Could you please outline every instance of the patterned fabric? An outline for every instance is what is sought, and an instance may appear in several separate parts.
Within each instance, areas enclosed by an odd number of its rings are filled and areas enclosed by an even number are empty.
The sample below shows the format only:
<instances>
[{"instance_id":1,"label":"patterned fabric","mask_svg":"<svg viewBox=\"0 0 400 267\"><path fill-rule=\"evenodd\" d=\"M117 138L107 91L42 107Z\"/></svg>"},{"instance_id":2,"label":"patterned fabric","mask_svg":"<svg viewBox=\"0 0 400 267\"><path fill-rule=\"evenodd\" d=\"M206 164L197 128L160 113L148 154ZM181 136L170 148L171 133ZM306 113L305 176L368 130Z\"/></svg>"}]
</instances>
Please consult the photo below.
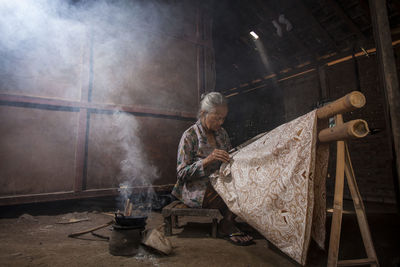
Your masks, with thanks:
<instances>
[{"instance_id":1,"label":"patterned fabric","mask_svg":"<svg viewBox=\"0 0 400 267\"><path fill-rule=\"evenodd\" d=\"M316 145L317 135L315 110L297 119L278 127L231 155L233 159L227 164L223 164L220 169L210 176L211 182L218 194L223 198L229 209L256 229L277 247L300 264L305 265L311 234L318 244L323 245L325 236L325 181L328 159L328 146L319 146L316 161Z\"/></svg>"},{"instance_id":2,"label":"patterned fabric","mask_svg":"<svg viewBox=\"0 0 400 267\"><path fill-rule=\"evenodd\" d=\"M202 160L212 153L212 151L216 148L227 151L231 150L231 146L228 135L224 129L222 128L215 133L216 147L214 147L208 143L206 133L199 119L195 124L185 131L179 143L177 161L177 181L171 193L188 206L191 207L201 208L203 203L204 195L208 185L210 185L209 179L209 175L220 168L220 163L213 163L204 168L203 169Z\"/></svg>"},{"instance_id":3,"label":"patterned fabric","mask_svg":"<svg viewBox=\"0 0 400 267\"><path fill-rule=\"evenodd\" d=\"M312 222L311 236L322 249L326 248L325 247L326 227L325 229L326 213L326 178L328 166L329 154L329 143L322 144L318 144L316 154L314 188L314 208Z\"/></svg>"}]
</instances>

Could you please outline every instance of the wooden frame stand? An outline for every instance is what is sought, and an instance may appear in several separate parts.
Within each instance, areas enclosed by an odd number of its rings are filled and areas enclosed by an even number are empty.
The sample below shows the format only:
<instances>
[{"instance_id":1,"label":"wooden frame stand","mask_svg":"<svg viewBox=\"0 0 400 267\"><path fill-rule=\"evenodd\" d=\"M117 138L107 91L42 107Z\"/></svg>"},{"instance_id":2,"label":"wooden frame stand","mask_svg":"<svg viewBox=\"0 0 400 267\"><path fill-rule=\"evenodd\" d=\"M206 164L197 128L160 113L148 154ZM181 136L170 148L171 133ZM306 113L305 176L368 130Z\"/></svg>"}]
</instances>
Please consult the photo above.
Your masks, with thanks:
<instances>
[{"instance_id":1,"label":"wooden frame stand","mask_svg":"<svg viewBox=\"0 0 400 267\"><path fill-rule=\"evenodd\" d=\"M379 266L378 260L376 255L367 221L366 213L356 181L354 171L352 166L348 147L346 141L341 140L337 142L337 154L335 186L332 221L330 236L327 266L357 266L370 264L370 266ZM368 258L362 259L344 260L338 261L338 257L340 238L343 207L343 199L344 179L345 173L353 202L357 218L358 223L362 238ZM343 119L341 114L336 114L336 127L343 125Z\"/></svg>"},{"instance_id":2,"label":"wooden frame stand","mask_svg":"<svg viewBox=\"0 0 400 267\"><path fill-rule=\"evenodd\" d=\"M354 91L339 99L322 107L317 110L316 115L319 120L325 120L335 116L335 127L321 130L318 134L318 138L319 142L337 142L336 174L332 221L331 228L329 246L327 267L339 266L358 266L362 265L379 266L379 264L373 244L362 199L357 185L346 140L354 138L363 138L369 133L367 121L362 120L355 120L343 123L343 119L342 114L358 109L364 106L366 102L365 96L360 91ZM341 226L343 210L343 200L344 178L345 174L355 209L358 223L365 249L367 254L367 258L363 259L344 260L338 261Z\"/></svg>"}]
</instances>

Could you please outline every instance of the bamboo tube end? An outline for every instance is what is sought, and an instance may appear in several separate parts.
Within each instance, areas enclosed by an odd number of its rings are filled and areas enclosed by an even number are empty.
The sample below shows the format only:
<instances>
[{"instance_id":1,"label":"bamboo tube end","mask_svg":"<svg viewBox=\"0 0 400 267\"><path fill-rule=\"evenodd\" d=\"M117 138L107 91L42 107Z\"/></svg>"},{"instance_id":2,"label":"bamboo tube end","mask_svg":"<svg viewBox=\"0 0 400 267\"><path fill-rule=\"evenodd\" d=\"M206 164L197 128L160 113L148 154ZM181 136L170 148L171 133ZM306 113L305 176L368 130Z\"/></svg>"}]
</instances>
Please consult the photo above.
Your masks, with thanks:
<instances>
[{"instance_id":1,"label":"bamboo tube end","mask_svg":"<svg viewBox=\"0 0 400 267\"><path fill-rule=\"evenodd\" d=\"M369 134L369 130L368 125L366 121L364 120L358 119L360 120L355 120L352 127L348 129L352 130L351 131L351 135L355 138L362 138Z\"/></svg>"},{"instance_id":2,"label":"bamboo tube end","mask_svg":"<svg viewBox=\"0 0 400 267\"><path fill-rule=\"evenodd\" d=\"M354 120L336 126L332 128L327 128L320 131L318 135L319 142L327 142L358 138L362 138L368 135L369 131L367 121L360 119Z\"/></svg>"},{"instance_id":3,"label":"bamboo tube end","mask_svg":"<svg viewBox=\"0 0 400 267\"><path fill-rule=\"evenodd\" d=\"M366 103L366 99L364 95L360 92L356 91L352 91L348 96L349 97L348 99L351 105L356 108L360 108L364 106Z\"/></svg>"},{"instance_id":4,"label":"bamboo tube end","mask_svg":"<svg viewBox=\"0 0 400 267\"><path fill-rule=\"evenodd\" d=\"M322 107L317 110L317 115L318 119L321 119L328 118L336 114L342 114L346 112L349 112L362 107L366 104L366 99L364 95L360 92L358 91L354 91L350 93L337 100Z\"/></svg>"}]
</instances>

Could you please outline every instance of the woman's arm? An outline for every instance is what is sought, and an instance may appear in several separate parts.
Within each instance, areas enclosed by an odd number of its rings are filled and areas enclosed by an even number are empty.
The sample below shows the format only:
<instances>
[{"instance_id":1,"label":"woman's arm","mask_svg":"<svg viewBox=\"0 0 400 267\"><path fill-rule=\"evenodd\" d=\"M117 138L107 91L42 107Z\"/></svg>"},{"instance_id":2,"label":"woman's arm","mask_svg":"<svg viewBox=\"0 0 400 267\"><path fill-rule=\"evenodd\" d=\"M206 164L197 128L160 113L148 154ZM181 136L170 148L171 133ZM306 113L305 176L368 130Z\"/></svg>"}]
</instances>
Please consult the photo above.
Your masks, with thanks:
<instances>
[{"instance_id":1,"label":"woman's arm","mask_svg":"<svg viewBox=\"0 0 400 267\"><path fill-rule=\"evenodd\" d=\"M203 168L205 168L212 163L216 161L220 161L225 163L229 161L230 160L229 155L226 151L218 149L214 149L214 151L207 157L202 160Z\"/></svg>"},{"instance_id":2,"label":"woman's arm","mask_svg":"<svg viewBox=\"0 0 400 267\"><path fill-rule=\"evenodd\" d=\"M182 137L180 141L178 149L177 164L177 175L179 180L185 181L205 176L203 164L202 159L196 160L197 146L197 142L193 137L186 133Z\"/></svg>"},{"instance_id":3,"label":"woman's arm","mask_svg":"<svg viewBox=\"0 0 400 267\"><path fill-rule=\"evenodd\" d=\"M178 149L177 168L177 175L179 180L186 181L192 179L194 179L208 175L210 170L207 171L207 167L212 163L217 161L222 162L227 162L230 160L229 155L225 150L216 149L209 155L203 159L196 159L197 152L198 146L198 141L195 135L190 134L190 132L185 132L182 137L180 141ZM229 139L226 134L224 142L226 142L226 146L230 149Z\"/></svg>"}]
</instances>

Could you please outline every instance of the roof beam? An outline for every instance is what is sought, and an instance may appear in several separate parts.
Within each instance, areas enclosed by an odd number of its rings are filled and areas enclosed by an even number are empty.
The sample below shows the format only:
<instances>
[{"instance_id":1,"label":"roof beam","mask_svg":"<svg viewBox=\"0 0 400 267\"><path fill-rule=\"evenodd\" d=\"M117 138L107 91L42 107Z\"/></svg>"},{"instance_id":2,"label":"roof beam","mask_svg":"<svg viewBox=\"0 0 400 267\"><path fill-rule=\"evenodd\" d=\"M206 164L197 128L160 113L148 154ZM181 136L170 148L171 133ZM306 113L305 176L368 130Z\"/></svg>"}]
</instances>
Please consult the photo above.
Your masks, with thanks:
<instances>
[{"instance_id":1,"label":"roof beam","mask_svg":"<svg viewBox=\"0 0 400 267\"><path fill-rule=\"evenodd\" d=\"M367 39L360 29L346 13L342 7L334 0L326 0L330 5L330 6L334 8L335 11L339 17L343 19L350 28L352 31L362 42L363 43L367 42Z\"/></svg>"},{"instance_id":2,"label":"roof beam","mask_svg":"<svg viewBox=\"0 0 400 267\"><path fill-rule=\"evenodd\" d=\"M261 1L257 1L258 7L259 7L269 20L268 21L264 18L262 18L263 22L263 24L267 23L271 23L273 19L277 20L280 14L280 13L269 4L265 2ZM316 56L308 47L297 35L294 30L289 31L291 32L285 32L286 39L292 42L297 44L300 48L301 51L307 51L308 54L314 56L315 59L317 57ZM294 62L287 62L286 60L284 68L292 68L294 64L293 63ZM279 46L280 44L276 42L276 38L274 38L273 43L274 46ZM282 37L277 40L280 42L285 41L284 37ZM281 53L277 53L280 57L285 56ZM252 9L257 15L257 10ZM299 62L295 63L295 64L299 64Z\"/></svg>"},{"instance_id":3,"label":"roof beam","mask_svg":"<svg viewBox=\"0 0 400 267\"><path fill-rule=\"evenodd\" d=\"M337 52L339 51L339 49L335 41L327 32L321 25L317 19L315 17L310 9L305 5L304 0L296 1L296 4L297 2L299 8L309 17L312 25L310 26L314 27L319 30L319 31L330 44L334 47Z\"/></svg>"}]
</instances>

